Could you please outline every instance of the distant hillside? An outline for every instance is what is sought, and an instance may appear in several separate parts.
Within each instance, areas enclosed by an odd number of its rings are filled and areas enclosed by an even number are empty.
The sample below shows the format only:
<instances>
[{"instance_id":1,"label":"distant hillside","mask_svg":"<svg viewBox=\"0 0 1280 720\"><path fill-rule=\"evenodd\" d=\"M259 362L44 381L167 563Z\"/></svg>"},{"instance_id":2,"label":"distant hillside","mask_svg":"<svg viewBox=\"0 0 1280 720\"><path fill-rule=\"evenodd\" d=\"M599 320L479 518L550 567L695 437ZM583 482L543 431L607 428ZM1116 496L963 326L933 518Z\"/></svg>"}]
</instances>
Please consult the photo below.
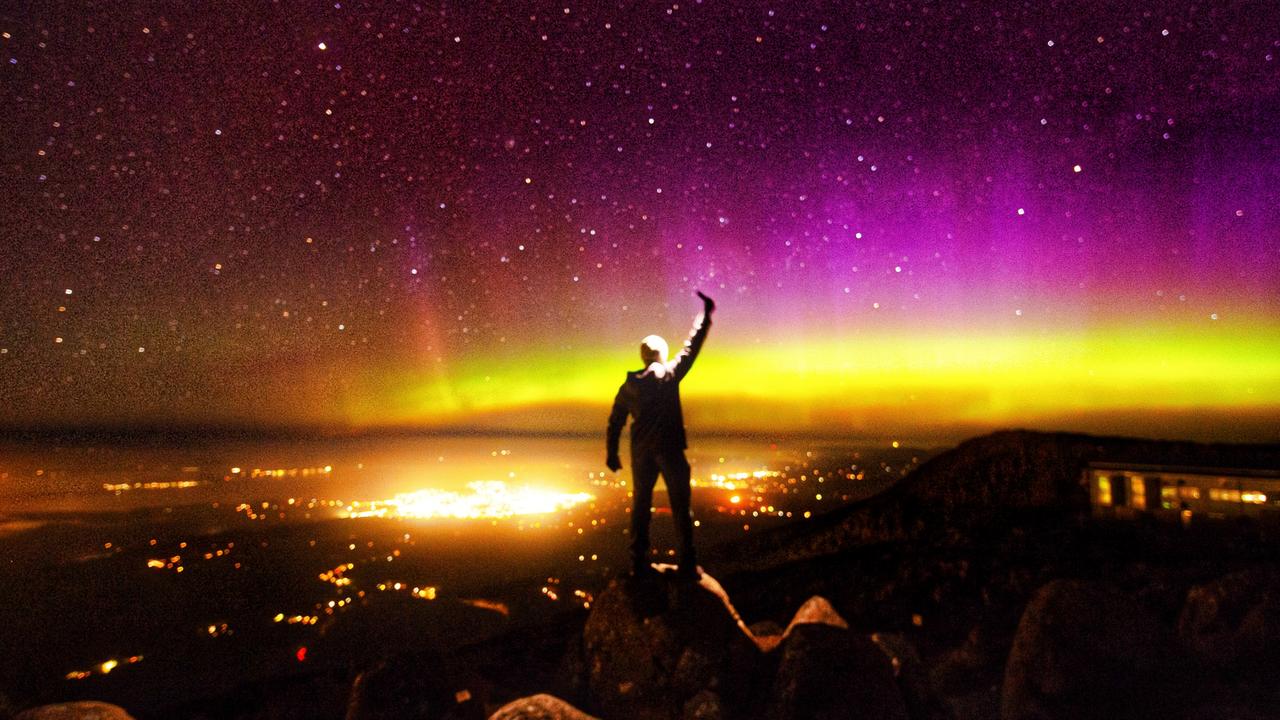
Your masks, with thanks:
<instances>
[{"instance_id":1,"label":"distant hillside","mask_svg":"<svg viewBox=\"0 0 1280 720\"><path fill-rule=\"evenodd\" d=\"M948 531L993 514L1022 510L1077 512L1088 508L1088 493L1082 482L1083 466L1094 461L1221 467L1280 468L1280 445L1215 444L1011 430L970 439L951 450L935 456L885 492L827 513L809 522L785 526L740 542L719 556L715 565L722 574L745 569L756 572L787 562L831 554L862 544L912 538L929 532Z\"/></svg>"}]
</instances>

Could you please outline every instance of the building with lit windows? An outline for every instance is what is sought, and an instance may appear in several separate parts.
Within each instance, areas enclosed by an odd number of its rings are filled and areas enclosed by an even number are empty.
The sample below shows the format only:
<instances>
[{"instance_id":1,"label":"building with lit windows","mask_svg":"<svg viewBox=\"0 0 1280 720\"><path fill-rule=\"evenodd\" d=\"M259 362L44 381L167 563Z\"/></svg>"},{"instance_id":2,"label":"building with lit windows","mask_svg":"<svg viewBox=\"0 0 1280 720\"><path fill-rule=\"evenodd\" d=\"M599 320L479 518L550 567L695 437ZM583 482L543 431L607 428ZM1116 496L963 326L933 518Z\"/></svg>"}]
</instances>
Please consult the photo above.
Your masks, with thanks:
<instances>
[{"instance_id":1,"label":"building with lit windows","mask_svg":"<svg viewBox=\"0 0 1280 720\"><path fill-rule=\"evenodd\" d=\"M1090 463L1084 471L1094 514L1099 516L1130 517L1143 513L1189 521L1193 517L1216 519L1270 515L1280 518L1280 470L1231 468L1186 467L1162 465L1107 463Z\"/></svg>"}]
</instances>

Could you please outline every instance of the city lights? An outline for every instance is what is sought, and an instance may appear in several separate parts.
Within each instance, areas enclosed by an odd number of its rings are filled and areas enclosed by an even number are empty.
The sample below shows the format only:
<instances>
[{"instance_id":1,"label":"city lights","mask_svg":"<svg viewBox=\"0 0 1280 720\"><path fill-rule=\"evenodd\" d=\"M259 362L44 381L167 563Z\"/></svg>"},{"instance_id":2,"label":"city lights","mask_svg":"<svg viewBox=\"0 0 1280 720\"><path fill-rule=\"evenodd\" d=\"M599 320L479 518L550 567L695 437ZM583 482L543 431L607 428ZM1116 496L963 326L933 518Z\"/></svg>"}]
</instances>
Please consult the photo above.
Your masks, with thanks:
<instances>
[{"instance_id":1,"label":"city lights","mask_svg":"<svg viewBox=\"0 0 1280 720\"><path fill-rule=\"evenodd\" d=\"M467 484L469 492L464 493L434 489L426 489L397 495L387 500L351 503L345 510L348 518L393 517L422 519L443 518L469 519L486 518L506 518L514 516L549 514L593 500L594 496L586 492L568 493L525 486L512 488L502 481L476 481Z\"/></svg>"}]
</instances>

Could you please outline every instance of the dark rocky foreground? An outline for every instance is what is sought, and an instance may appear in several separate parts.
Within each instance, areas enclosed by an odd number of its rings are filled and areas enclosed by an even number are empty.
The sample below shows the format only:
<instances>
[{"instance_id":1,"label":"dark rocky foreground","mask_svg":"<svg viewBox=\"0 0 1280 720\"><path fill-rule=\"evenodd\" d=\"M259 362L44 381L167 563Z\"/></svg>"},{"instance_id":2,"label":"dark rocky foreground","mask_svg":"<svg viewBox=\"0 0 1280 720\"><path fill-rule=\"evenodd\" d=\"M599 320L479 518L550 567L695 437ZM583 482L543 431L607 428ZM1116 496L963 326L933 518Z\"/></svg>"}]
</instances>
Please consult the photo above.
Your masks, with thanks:
<instances>
[{"instance_id":1,"label":"dark rocky foreground","mask_svg":"<svg viewBox=\"0 0 1280 720\"><path fill-rule=\"evenodd\" d=\"M615 580L595 598L594 607L445 656L425 650L336 674L248 688L218 704L176 709L173 716L215 718L471 719L675 718L1007 718L1280 718L1280 545L1271 526L1229 521L1182 526L1153 522L1091 519L1080 471L1089 460L1205 466L1280 467L1280 446L1211 445L1008 431L975 439L931 460L881 496L708 553L706 565L717 577L682 583L669 574ZM94 714L27 715L20 718L88 718Z\"/></svg>"}]
</instances>

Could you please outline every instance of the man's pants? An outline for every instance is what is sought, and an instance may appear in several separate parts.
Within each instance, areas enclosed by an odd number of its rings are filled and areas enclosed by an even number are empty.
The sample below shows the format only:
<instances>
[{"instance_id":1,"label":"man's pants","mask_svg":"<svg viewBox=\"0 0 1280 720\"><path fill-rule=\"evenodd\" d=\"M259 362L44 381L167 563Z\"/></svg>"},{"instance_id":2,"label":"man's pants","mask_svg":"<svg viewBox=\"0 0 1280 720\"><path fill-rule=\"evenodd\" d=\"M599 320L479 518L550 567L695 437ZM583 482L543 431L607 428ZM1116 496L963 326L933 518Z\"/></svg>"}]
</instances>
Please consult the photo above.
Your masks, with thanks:
<instances>
[{"instance_id":1,"label":"man's pants","mask_svg":"<svg viewBox=\"0 0 1280 720\"><path fill-rule=\"evenodd\" d=\"M650 545L650 525L653 491L660 472L667 487L678 542L678 561L681 568L691 570L697 565L693 544L693 523L691 511L690 467L682 450L674 449L632 456L633 500L631 519L631 555L634 568L647 568Z\"/></svg>"}]
</instances>

